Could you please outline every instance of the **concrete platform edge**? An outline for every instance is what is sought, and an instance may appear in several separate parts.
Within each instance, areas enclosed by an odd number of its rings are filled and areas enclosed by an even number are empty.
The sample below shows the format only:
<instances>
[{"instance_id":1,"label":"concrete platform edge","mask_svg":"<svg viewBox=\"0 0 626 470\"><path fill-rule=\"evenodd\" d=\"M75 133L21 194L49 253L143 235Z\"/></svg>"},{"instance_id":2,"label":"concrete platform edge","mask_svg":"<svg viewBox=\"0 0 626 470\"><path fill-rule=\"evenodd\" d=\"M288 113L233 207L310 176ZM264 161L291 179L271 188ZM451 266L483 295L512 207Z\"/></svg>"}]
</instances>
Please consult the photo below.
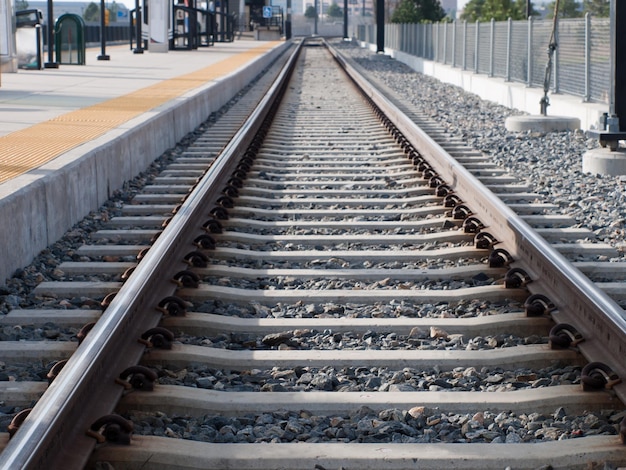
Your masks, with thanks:
<instances>
[{"instance_id":1,"label":"concrete platform edge","mask_svg":"<svg viewBox=\"0 0 626 470\"><path fill-rule=\"evenodd\" d=\"M6 183L0 189L0 220L5 221L0 227L0 239L4 241L0 246L0 285L4 285L16 270L29 264L37 254L63 236L66 231L91 212L97 210L114 192L149 166L155 159L206 120L211 113L217 110L233 97L291 44L282 43L242 68L130 121L99 138L75 148L45 165Z\"/></svg>"}]
</instances>

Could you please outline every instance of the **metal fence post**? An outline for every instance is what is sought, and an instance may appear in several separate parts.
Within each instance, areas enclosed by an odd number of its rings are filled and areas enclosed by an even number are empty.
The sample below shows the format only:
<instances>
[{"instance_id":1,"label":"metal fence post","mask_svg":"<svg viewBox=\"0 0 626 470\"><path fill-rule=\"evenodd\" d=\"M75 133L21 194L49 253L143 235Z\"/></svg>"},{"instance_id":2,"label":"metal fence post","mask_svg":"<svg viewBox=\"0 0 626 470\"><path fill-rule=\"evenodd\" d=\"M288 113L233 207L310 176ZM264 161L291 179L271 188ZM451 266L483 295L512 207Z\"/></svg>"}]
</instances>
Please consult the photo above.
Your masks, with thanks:
<instances>
[{"instance_id":1,"label":"metal fence post","mask_svg":"<svg viewBox=\"0 0 626 470\"><path fill-rule=\"evenodd\" d=\"M533 63L532 56L533 40L532 42L533 34L533 20L532 16L529 16L528 21L528 37L527 39L528 43L527 48L527 86L532 88Z\"/></svg>"},{"instance_id":2,"label":"metal fence post","mask_svg":"<svg viewBox=\"0 0 626 470\"><path fill-rule=\"evenodd\" d=\"M439 41L439 24L441 23L435 23L434 40L434 52L433 59L436 63L438 61L439 55L438 45Z\"/></svg>"},{"instance_id":3,"label":"metal fence post","mask_svg":"<svg viewBox=\"0 0 626 470\"><path fill-rule=\"evenodd\" d=\"M412 31L413 31L412 36L412 54L416 56L419 56L418 50L419 40L419 28L417 24L413 24Z\"/></svg>"},{"instance_id":4,"label":"metal fence post","mask_svg":"<svg viewBox=\"0 0 626 470\"><path fill-rule=\"evenodd\" d=\"M474 53L474 72L477 73L479 72L479 35L480 24L478 20L476 22L475 40Z\"/></svg>"},{"instance_id":5,"label":"metal fence post","mask_svg":"<svg viewBox=\"0 0 626 470\"><path fill-rule=\"evenodd\" d=\"M410 24L406 23L408 24L405 24L402 33L402 51L408 53L410 48Z\"/></svg>"},{"instance_id":6,"label":"metal fence post","mask_svg":"<svg viewBox=\"0 0 626 470\"><path fill-rule=\"evenodd\" d=\"M507 23L507 33L506 56L506 76L505 81L510 82L511 80L511 57L512 51L511 47L512 43L512 27L513 23L511 18L508 18Z\"/></svg>"},{"instance_id":7,"label":"metal fence post","mask_svg":"<svg viewBox=\"0 0 626 470\"><path fill-rule=\"evenodd\" d=\"M402 42L402 51L404 52L408 52L409 36L408 32L409 30L409 24L408 24L403 25L403 26L401 38Z\"/></svg>"},{"instance_id":8,"label":"metal fence post","mask_svg":"<svg viewBox=\"0 0 626 470\"><path fill-rule=\"evenodd\" d=\"M455 19L452 24L452 67L456 67L456 39L457 23Z\"/></svg>"},{"instance_id":9,"label":"metal fence post","mask_svg":"<svg viewBox=\"0 0 626 470\"><path fill-rule=\"evenodd\" d=\"M394 26L391 29L391 33L389 36L390 43L389 46L397 51L400 50L399 37L398 30L400 25L386 25L386 29L388 27Z\"/></svg>"},{"instance_id":10,"label":"metal fence post","mask_svg":"<svg viewBox=\"0 0 626 470\"><path fill-rule=\"evenodd\" d=\"M467 45L467 22L465 19L463 22L463 35L462 42L463 40L462 55L462 70L466 70L467 69L466 65Z\"/></svg>"},{"instance_id":11,"label":"metal fence post","mask_svg":"<svg viewBox=\"0 0 626 470\"><path fill-rule=\"evenodd\" d=\"M585 73L585 81L583 101L586 102L590 101L591 97L590 83L591 73L591 18L589 13L585 13L585 50L584 54L585 60L584 59Z\"/></svg>"},{"instance_id":12,"label":"metal fence post","mask_svg":"<svg viewBox=\"0 0 626 470\"><path fill-rule=\"evenodd\" d=\"M492 17L490 24L491 29L490 30L490 53L489 58L490 62L489 69L489 77L494 77L494 66L495 44L495 21Z\"/></svg>"},{"instance_id":13,"label":"metal fence post","mask_svg":"<svg viewBox=\"0 0 626 470\"><path fill-rule=\"evenodd\" d=\"M412 52L412 40L411 42L412 36L412 26L411 24L407 24L405 29L406 31L406 36L404 39L404 51L408 53Z\"/></svg>"},{"instance_id":14,"label":"metal fence post","mask_svg":"<svg viewBox=\"0 0 626 470\"><path fill-rule=\"evenodd\" d=\"M392 29L391 39L392 43L390 46L391 47L397 51L401 51L401 44L400 37L402 24L396 24ZM393 25L388 25L387 27Z\"/></svg>"},{"instance_id":15,"label":"metal fence post","mask_svg":"<svg viewBox=\"0 0 626 470\"><path fill-rule=\"evenodd\" d=\"M442 23L443 29L443 58L442 63L446 65L447 59L447 41L448 37L447 32L448 32L447 23Z\"/></svg>"}]
</instances>

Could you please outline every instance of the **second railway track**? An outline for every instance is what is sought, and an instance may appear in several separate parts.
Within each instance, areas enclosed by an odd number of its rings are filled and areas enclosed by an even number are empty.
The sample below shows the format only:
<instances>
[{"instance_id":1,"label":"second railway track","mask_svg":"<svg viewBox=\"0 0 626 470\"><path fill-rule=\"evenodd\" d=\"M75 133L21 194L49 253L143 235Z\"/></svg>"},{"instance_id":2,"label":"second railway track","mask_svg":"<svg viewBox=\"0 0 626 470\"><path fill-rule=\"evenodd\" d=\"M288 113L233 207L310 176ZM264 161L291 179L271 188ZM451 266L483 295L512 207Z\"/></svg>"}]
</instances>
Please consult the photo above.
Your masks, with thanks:
<instances>
[{"instance_id":1,"label":"second railway track","mask_svg":"<svg viewBox=\"0 0 626 470\"><path fill-rule=\"evenodd\" d=\"M77 252L86 261L58 266L70 282L44 282L36 289L37 295L59 298L81 295L102 298L119 290L95 325L1 454L0 463L35 468L44 461L94 467L107 463L114 468L238 468L242 469L421 468L598 468L626 463L622 376L625 333L619 290L610 298L562 258L571 255L584 273L602 272L604 281L617 269L597 262L598 257L610 256L610 246L578 243L590 233L564 227L565 221L515 180L486 165L485 158L455 142L434 138L456 158L444 157L442 149L360 78L354 78L369 98L364 98L324 46L312 41L289 61L295 65L289 84L272 86L285 92L279 106L268 96L217 160L207 162L202 138L186 158L168 168L103 231ZM77 348L74 343L40 342L48 360L65 359ZM32 354L17 344L0 344L21 359ZM42 394L45 385L23 384L20 393ZM110 272L109 281L83 282L94 272ZM188 186L197 182L196 190L179 206ZM82 320L96 320L100 312L85 311ZM488 186L499 198L475 185L477 180ZM130 259L142 251L140 264Z\"/></svg>"}]
</instances>

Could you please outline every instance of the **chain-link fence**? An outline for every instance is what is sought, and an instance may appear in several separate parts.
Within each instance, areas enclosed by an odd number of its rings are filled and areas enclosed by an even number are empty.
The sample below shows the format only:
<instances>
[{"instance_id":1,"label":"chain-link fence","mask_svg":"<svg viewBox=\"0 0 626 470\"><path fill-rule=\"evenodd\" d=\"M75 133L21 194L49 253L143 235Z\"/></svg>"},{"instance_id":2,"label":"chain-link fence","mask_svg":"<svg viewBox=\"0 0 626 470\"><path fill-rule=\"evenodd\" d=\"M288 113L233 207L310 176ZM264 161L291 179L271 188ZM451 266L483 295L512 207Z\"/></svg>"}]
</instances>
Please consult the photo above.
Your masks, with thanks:
<instances>
[{"instance_id":1,"label":"chain-link fence","mask_svg":"<svg viewBox=\"0 0 626 470\"><path fill-rule=\"evenodd\" d=\"M458 22L429 24L385 24L385 47L473 72L525 84L530 87L544 87L548 58L548 48L553 27L553 20L531 20L525 21L513 21L481 23ZM556 24L556 41L558 46L553 56L550 86L552 91L581 97L584 101L608 104L610 65L609 18L593 18L588 15L584 18L559 20ZM356 26L356 36L358 40L376 44L376 24Z\"/></svg>"}]
</instances>

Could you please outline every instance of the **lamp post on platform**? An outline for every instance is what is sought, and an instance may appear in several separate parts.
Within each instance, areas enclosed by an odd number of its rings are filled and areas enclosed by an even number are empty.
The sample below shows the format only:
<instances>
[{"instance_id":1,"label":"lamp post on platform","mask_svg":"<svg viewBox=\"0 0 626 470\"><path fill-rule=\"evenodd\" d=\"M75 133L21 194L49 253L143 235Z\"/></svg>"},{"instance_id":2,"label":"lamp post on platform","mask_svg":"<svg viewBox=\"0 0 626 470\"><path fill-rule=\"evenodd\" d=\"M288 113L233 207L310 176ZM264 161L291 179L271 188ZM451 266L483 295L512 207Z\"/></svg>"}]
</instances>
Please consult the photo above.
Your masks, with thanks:
<instances>
[{"instance_id":1,"label":"lamp post on platform","mask_svg":"<svg viewBox=\"0 0 626 470\"><path fill-rule=\"evenodd\" d=\"M291 39L292 35L291 11L292 7L291 0L287 0L286 5L286 11L285 32L285 37L287 40Z\"/></svg>"},{"instance_id":2,"label":"lamp post on platform","mask_svg":"<svg viewBox=\"0 0 626 470\"><path fill-rule=\"evenodd\" d=\"M348 0L344 0L344 5L343 18L344 22L343 29L343 37L344 41L349 39L348 34Z\"/></svg>"},{"instance_id":3,"label":"lamp post on platform","mask_svg":"<svg viewBox=\"0 0 626 470\"><path fill-rule=\"evenodd\" d=\"M141 13L139 4L139 0L135 0L135 23L136 47L133 51L134 54L143 54L143 49L141 45L141 21L142 21L141 17Z\"/></svg>"},{"instance_id":4,"label":"lamp post on platform","mask_svg":"<svg viewBox=\"0 0 626 470\"><path fill-rule=\"evenodd\" d=\"M100 30L101 54L97 58L97 60L110 60L110 56L106 54L106 35L105 26L106 28L105 13L106 13L104 0L100 0Z\"/></svg>"},{"instance_id":5,"label":"lamp post on platform","mask_svg":"<svg viewBox=\"0 0 626 470\"><path fill-rule=\"evenodd\" d=\"M44 68L58 68L59 64L54 61L54 31L53 4L53 0L47 0L47 30L48 62L44 63Z\"/></svg>"},{"instance_id":6,"label":"lamp post on platform","mask_svg":"<svg viewBox=\"0 0 626 470\"><path fill-rule=\"evenodd\" d=\"M385 33L385 20L384 15L385 11L384 0L376 0L376 24L377 48L376 53L384 53Z\"/></svg>"}]
</instances>

